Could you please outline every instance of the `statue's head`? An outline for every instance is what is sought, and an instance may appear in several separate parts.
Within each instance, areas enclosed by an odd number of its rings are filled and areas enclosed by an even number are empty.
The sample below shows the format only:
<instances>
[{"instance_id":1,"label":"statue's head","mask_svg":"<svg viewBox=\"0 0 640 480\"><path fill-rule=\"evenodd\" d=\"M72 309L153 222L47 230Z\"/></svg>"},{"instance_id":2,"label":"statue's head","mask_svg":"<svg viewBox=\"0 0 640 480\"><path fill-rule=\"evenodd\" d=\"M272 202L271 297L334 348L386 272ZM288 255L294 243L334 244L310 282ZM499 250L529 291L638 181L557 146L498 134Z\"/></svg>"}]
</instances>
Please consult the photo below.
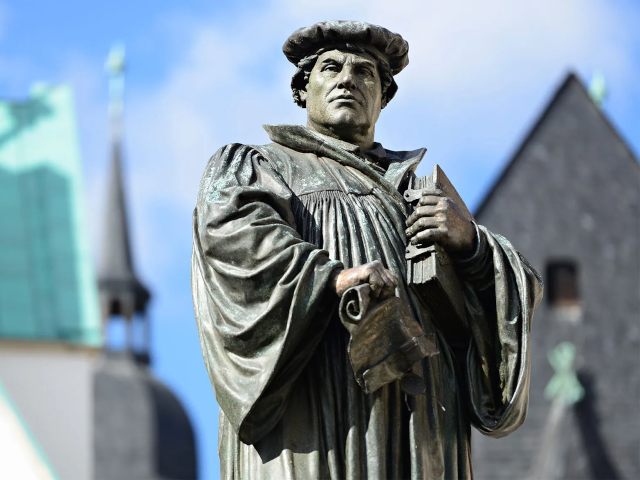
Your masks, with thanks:
<instances>
[{"instance_id":1,"label":"statue's head","mask_svg":"<svg viewBox=\"0 0 640 480\"><path fill-rule=\"evenodd\" d=\"M408 63L408 44L401 36L381 27L361 22L345 21L327 21L297 30L288 39L283 47L286 57L298 67L291 81L294 102L306 109L309 123L324 125L338 131L342 128L373 128L381 111L394 96L398 88L393 76L401 71Z\"/></svg>"}]
</instances>

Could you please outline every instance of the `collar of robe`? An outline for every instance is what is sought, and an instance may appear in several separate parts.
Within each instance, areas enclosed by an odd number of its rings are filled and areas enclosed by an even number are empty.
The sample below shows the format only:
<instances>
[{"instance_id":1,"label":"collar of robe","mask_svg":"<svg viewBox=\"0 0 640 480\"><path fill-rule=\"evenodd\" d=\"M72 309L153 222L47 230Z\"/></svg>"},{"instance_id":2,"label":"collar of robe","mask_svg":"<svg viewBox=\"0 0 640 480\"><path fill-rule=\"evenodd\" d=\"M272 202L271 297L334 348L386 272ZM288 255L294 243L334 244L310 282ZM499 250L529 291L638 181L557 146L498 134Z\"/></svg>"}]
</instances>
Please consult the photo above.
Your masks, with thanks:
<instances>
[{"instance_id":1,"label":"collar of robe","mask_svg":"<svg viewBox=\"0 0 640 480\"><path fill-rule=\"evenodd\" d=\"M378 143L374 143L374 148L366 152L362 153L359 146L309 130L301 125L262 125L272 141L282 145L304 153L313 153L319 156L327 157L349 167L354 168L373 180L384 191L405 208L404 200L398 189L403 180L409 173L414 171L426 153L426 149L420 149L408 152L394 152L386 150ZM384 169L372 167L360 154L373 159L379 164L385 163L389 164L385 172L379 171Z\"/></svg>"}]
</instances>

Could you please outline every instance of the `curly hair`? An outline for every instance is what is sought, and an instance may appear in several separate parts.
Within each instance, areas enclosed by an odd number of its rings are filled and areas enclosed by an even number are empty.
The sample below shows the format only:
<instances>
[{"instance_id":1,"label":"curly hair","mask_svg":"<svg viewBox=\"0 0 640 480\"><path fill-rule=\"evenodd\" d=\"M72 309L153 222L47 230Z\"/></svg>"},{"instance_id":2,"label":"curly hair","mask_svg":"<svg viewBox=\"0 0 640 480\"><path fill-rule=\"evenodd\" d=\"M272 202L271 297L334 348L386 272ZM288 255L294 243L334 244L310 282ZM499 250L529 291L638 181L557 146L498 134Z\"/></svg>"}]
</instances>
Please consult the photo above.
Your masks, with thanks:
<instances>
[{"instance_id":1,"label":"curly hair","mask_svg":"<svg viewBox=\"0 0 640 480\"><path fill-rule=\"evenodd\" d=\"M294 102L302 108L306 108L306 102L301 95L301 91L305 91L308 83L311 72L317 60L322 53L332 50L339 50L372 54L377 60L377 67L381 82L382 100L382 108L384 108L394 96L398 88L391 71L389 64L378 55L374 54L368 50L358 45L346 43L345 44L333 45L321 48L314 54L306 57L298 62L297 69L292 78L291 83L292 94Z\"/></svg>"}]
</instances>

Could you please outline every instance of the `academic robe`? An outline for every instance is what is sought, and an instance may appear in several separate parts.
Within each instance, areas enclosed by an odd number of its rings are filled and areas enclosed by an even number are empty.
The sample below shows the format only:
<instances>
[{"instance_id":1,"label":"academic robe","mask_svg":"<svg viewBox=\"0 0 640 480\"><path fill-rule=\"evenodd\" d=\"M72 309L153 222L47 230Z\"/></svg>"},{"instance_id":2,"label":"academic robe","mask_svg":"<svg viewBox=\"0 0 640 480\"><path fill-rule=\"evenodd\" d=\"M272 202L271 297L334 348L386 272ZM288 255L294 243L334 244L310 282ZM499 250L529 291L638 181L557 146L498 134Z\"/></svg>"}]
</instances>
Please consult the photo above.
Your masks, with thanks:
<instances>
[{"instance_id":1,"label":"academic robe","mask_svg":"<svg viewBox=\"0 0 640 480\"><path fill-rule=\"evenodd\" d=\"M434 326L424 302L403 281L396 291L428 334L433 333L439 353L415 365L427 385L426 395L406 396L395 381L368 395L356 382L347 351L349 334L336 315L338 300L328 286L334 272L377 260L406 280L405 235L407 211L401 194L426 150L403 152L386 151L378 143L370 152L360 152L357 146L321 135L300 126L264 126L274 143L264 146L233 144L221 148L210 160L203 175L193 219L192 290L203 357L220 407L219 446L222 479L471 479L470 424L493 438L507 435L522 424L527 410L529 379L529 336L533 312L541 297L542 285L538 275L506 239L478 225L475 253L455 260L463 288L470 329L469 339L453 346Z\"/></svg>"}]
</instances>

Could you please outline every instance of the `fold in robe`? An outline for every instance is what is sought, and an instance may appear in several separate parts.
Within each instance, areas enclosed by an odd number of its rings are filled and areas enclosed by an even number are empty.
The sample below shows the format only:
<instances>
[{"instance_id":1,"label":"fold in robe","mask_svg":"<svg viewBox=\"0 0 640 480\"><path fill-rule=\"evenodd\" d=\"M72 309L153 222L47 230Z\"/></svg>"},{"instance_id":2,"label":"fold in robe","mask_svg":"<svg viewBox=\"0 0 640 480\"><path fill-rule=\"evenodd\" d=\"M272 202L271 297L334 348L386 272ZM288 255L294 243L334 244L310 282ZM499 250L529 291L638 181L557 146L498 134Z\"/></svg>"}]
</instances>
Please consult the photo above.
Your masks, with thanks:
<instances>
[{"instance_id":1,"label":"fold in robe","mask_svg":"<svg viewBox=\"0 0 640 480\"><path fill-rule=\"evenodd\" d=\"M274 144L259 147L236 144L224 146L209 161L201 183L193 221L192 285L195 310L203 356L220 407L219 446L222 479L471 479L470 423L486 434L498 437L510 433L523 422L527 410L529 375L529 335L533 312L541 296L541 279L505 238L477 226L477 249L471 257L458 259L456 267L462 282L471 329L468 343L452 346L432 324L427 307L403 281L396 293L406 302L427 333L435 333L440 354L415 365L427 384L427 394L407 398L396 381L367 396L357 384L347 354L348 334L336 316L337 299L327 287L334 272L377 260L406 280L405 244L406 212L401 195L407 180L424 154L424 150L393 152L380 148L362 155L355 146L318 135L298 126L267 127Z\"/></svg>"}]
</instances>

